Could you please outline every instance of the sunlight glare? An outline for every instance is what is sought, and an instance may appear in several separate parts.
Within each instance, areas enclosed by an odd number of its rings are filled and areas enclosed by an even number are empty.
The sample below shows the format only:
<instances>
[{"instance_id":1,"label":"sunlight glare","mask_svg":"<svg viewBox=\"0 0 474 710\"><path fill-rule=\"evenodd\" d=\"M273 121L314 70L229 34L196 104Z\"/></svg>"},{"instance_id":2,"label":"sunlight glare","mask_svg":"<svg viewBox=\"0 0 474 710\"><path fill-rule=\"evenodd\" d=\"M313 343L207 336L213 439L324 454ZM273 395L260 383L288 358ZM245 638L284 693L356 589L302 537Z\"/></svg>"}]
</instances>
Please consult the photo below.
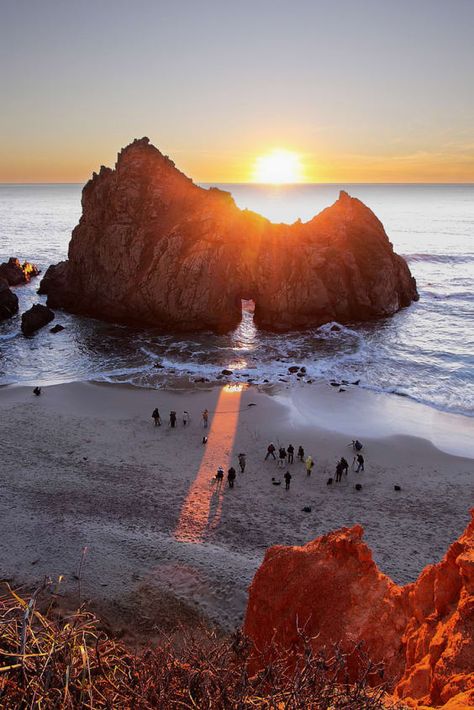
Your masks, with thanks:
<instances>
[{"instance_id":1,"label":"sunlight glare","mask_svg":"<svg viewBox=\"0 0 474 710\"><path fill-rule=\"evenodd\" d=\"M296 153L287 150L275 149L270 153L260 156L256 160L254 170L254 181L260 183L266 183L281 184L299 182L302 180L302 166L300 158Z\"/></svg>"}]
</instances>

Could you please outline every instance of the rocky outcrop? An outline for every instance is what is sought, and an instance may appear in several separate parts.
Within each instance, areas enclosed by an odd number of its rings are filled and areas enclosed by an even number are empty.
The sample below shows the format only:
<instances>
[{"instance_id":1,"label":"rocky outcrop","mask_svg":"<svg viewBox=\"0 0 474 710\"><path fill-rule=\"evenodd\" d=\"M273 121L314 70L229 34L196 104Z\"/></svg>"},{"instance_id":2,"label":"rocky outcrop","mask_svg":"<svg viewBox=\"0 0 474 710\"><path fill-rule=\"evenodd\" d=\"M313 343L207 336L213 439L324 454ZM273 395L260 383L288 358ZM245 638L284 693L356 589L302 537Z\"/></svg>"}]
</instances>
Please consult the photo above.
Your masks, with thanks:
<instances>
[{"instance_id":1,"label":"rocky outcrop","mask_svg":"<svg viewBox=\"0 0 474 710\"><path fill-rule=\"evenodd\" d=\"M18 312L18 297L10 290L8 282L4 278L0 278L0 321L10 318Z\"/></svg>"},{"instance_id":2,"label":"rocky outcrop","mask_svg":"<svg viewBox=\"0 0 474 710\"><path fill-rule=\"evenodd\" d=\"M46 306L39 304L35 304L27 311L22 314L21 319L21 329L24 335L30 335L53 320L55 316L53 312Z\"/></svg>"},{"instance_id":3,"label":"rocky outcrop","mask_svg":"<svg viewBox=\"0 0 474 710\"><path fill-rule=\"evenodd\" d=\"M344 528L300 547L277 546L269 549L251 585L244 630L254 642L257 650L255 663L272 652L272 643L291 648L299 643L298 628L306 630L316 651L340 642L348 649L362 640L373 661L384 661L387 677L391 679L395 697L414 707L439 706L451 709L472 706L474 698L474 510L473 519L464 534L450 548L442 561L425 569L415 583L400 587L379 571L367 546L362 542L362 527Z\"/></svg>"},{"instance_id":4,"label":"rocky outcrop","mask_svg":"<svg viewBox=\"0 0 474 710\"><path fill-rule=\"evenodd\" d=\"M381 223L363 203L342 192L337 202L306 223L274 224L259 215L237 207L229 193L213 188L204 190L175 168L174 164L143 137L120 152L114 169L102 167L83 188L81 220L72 234L67 261L49 268L39 290L48 295L48 305L113 321L149 324L167 329L184 330L210 329L223 332L237 325L241 318L241 299L255 300L255 321L259 326L272 329L287 329L319 325L332 320L343 322L388 316L417 298L416 285L403 258L395 254Z\"/></svg>"},{"instance_id":5,"label":"rocky outcrop","mask_svg":"<svg viewBox=\"0 0 474 710\"><path fill-rule=\"evenodd\" d=\"M18 258L12 257L6 262L0 264L0 278L5 279L11 287L27 283L30 281L32 277L39 275L40 271L37 266L26 261L22 265Z\"/></svg>"}]
</instances>

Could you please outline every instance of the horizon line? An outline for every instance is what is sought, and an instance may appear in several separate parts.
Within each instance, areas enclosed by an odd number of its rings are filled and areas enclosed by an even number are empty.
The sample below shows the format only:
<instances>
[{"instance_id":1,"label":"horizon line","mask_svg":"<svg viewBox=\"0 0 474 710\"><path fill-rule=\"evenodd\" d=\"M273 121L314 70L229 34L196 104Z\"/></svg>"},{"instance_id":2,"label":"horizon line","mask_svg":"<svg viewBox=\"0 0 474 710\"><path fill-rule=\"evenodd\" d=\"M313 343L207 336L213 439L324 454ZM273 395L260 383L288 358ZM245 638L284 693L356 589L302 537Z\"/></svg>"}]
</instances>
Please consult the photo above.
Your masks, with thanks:
<instances>
[{"instance_id":1,"label":"horizon line","mask_svg":"<svg viewBox=\"0 0 474 710\"><path fill-rule=\"evenodd\" d=\"M213 181L198 181L192 180L195 185L246 185L266 187L318 186L336 185L418 185L422 186L431 185L437 185L441 186L452 185L474 185L474 180L470 181L450 181L446 182L438 181L340 181L328 181L276 183L266 183L251 181L221 181L217 180ZM18 181L11 182L5 181L0 181L0 186L23 186L46 185L85 185L91 178L85 181L35 181L31 182L25 181L22 182Z\"/></svg>"}]
</instances>

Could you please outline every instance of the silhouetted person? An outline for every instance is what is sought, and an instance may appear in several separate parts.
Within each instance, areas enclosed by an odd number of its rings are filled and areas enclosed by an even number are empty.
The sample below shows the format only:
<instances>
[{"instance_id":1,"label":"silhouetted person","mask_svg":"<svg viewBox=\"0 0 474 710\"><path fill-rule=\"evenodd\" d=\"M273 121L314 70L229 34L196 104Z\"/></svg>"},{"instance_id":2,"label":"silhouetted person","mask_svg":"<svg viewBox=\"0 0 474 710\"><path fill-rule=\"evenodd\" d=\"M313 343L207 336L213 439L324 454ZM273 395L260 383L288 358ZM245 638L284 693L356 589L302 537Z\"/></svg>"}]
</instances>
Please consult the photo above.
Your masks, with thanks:
<instances>
[{"instance_id":1,"label":"silhouetted person","mask_svg":"<svg viewBox=\"0 0 474 710\"><path fill-rule=\"evenodd\" d=\"M353 440L352 442L352 446L354 450L359 452L363 447L362 443L358 440Z\"/></svg>"},{"instance_id":2,"label":"silhouetted person","mask_svg":"<svg viewBox=\"0 0 474 710\"><path fill-rule=\"evenodd\" d=\"M290 486L290 482L292 477L289 471L287 471L284 476L285 482L285 490L289 490Z\"/></svg>"},{"instance_id":3,"label":"silhouetted person","mask_svg":"<svg viewBox=\"0 0 474 710\"><path fill-rule=\"evenodd\" d=\"M183 417L182 422L183 420L183 426L185 426L189 423L190 419L189 414L186 410L183 413Z\"/></svg>"},{"instance_id":4,"label":"silhouetted person","mask_svg":"<svg viewBox=\"0 0 474 710\"><path fill-rule=\"evenodd\" d=\"M278 466L282 468L284 467L286 461L287 453L285 448L284 447L280 447L279 449Z\"/></svg>"},{"instance_id":5,"label":"silhouetted person","mask_svg":"<svg viewBox=\"0 0 474 710\"><path fill-rule=\"evenodd\" d=\"M340 461L341 467L342 465L342 470L345 474L347 477L349 465L347 461L344 457L341 457Z\"/></svg>"},{"instance_id":6,"label":"silhouetted person","mask_svg":"<svg viewBox=\"0 0 474 710\"><path fill-rule=\"evenodd\" d=\"M217 488L221 487L223 481L224 475L224 469L221 467L219 467L216 474Z\"/></svg>"},{"instance_id":7,"label":"silhouetted person","mask_svg":"<svg viewBox=\"0 0 474 710\"><path fill-rule=\"evenodd\" d=\"M41 388L37 386L36 386L33 391L33 394L37 396L40 396L41 394Z\"/></svg>"},{"instance_id":8,"label":"silhouetted person","mask_svg":"<svg viewBox=\"0 0 474 710\"><path fill-rule=\"evenodd\" d=\"M314 462L311 456L309 455L306 459L305 464L306 468L307 476L310 476L312 469L314 465Z\"/></svg>"},{"instance_id":9,"label":"silhouetted person","mask_svg":"<svg viewBox=\"0 0 474 710\"><path fill-rule=\"evenodd\" d=\"M171 428L175 428L177 419L176 411L172 410L170 412L170 420L169 420Z\"/></svg>"},{"instance_id":10,"label":"silhouetted person","mask_svg":"<svg viewBox=\"0 0 474 710\"><path fill-rule=\"evenodd\" d=\"M234 486L234 482L236 478L236 472L234 468L230 467L228 471L228 475L227 476L229 488L233 488Z\"/></svg>"},{"instance_id":11,"label":"silhouetted person","mask_svg":"<svg viewBox=\"0 0 474 710\"><path fill-rule=\"evenodd\" d=\"M287 446L288 464L293 464L294 460L294 448L292 444L291 444Z\"/></svg>"},{"instance_id":12,"label":"silhouetted person","mask_svg":"<svg viewBox=\"0 0 474 710\"><path fill-rule=\"evenodd\" d=\"M246 465L246 455L243 453L239 453L238 458L239 465L240 467L241 473L244 473Z\"/></svg>"},{"instance_id":13,"label":"silhouetted person","mask_svg":"<svg viewBox=\"0 0 474 710\"><path fill-rule=\"evenodd\" d=\"M202 417L204 429L208 427L208 420L209 414L207 408L202 412Z\"/></svg>"},{"instance_id":14,"label":"silhouetted person","mask_svg":"<svg viewBox=\"0 0 474 710\"><path fill-rule=\"evenodd\" d=\"M265 461L266 460L270 457L268 456L272 456L274 460L276 460L275 451L275 447L273 443L270 443L267 448L267 453L265 457Z\"/></svg>"},{"instance_id":15,"label":"silhouetted person","mask_svg":"<svg viewBox=\"0 0 474 710\"><path fill-rule=\"evenodd\" d=\"M155 426L160 426L161 424L161 420L158 408L155 408L153 411L152 416Z\"/></svg>"},{"instance_id":16,"label":"silhouetted person","mask_svg":"<svg viewBox=\"0 0 474 710\"><path fill-rule=\"evenodd\" d=\"M336 467L336 475L335 480L336 482L340 482L342 478L343 469L343 465L341 461L339 461Z\"/></svg>"},{"instance_id":17,"label":"silhouetted person","mask_svg":"<svg viewBox=\"0 0 474 710\"><path fill-rule=\"evenodd\" d=\"M356 473L360 471L360 470L364 471L364 458L361 453L356 456L358 466L356 470Z\"/></svg>"},{"instance_id":18,"label":"silhouetted person","mask_svg":"<svg viewBox=\"0 0 474 710\"><path fill-rule=\"evenodd\" d=\"M305 455L304 448L300 445L298 449L298 452L297 456L299 461L303 462L304 460Z\"/></svg>"}]
</instances>

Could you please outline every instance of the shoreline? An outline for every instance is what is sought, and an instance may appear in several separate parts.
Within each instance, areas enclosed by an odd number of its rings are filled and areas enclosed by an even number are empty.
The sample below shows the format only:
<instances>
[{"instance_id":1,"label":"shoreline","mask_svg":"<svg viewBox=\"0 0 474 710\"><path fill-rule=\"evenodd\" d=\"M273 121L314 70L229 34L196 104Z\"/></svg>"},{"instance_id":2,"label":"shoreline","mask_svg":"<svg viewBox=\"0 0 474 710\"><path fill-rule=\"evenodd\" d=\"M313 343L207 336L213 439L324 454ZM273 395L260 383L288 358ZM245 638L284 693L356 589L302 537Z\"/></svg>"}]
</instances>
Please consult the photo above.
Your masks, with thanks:
<instances>
[{"instance_id":1,"label":"shoreline","mask_svg":"<svg viewBox=\"0 0 474 710\"><path fill-rule=\"evenodd\" d=\"M240 624L247 600L247 588L268 546L275 544L302 544L332 530L359 522L366 529L365 537L381 570L401 584L415 580L426 564L438 561L464 528L468 519L474 453L465 444L474 424L468 417L438 413L427 418L426 407L400 398L399 408L383 402L384 397L355 387L343 393L324 385L287 390L278 384L232 392L207 384L179 390L152 390L121 384L74 383L44 387L41 397L33 397L31 388L17 385L0 388L0 434L4 443L0 498L3 533L0 540L0 576L28 586L45 576L65 575L64 590L73 593L78 583L74 579L83 547L87 547L83 573L83 593L106 618L121 620L129 632L144 617L160 627L167 617L166 608L193 623L201 617L228 631ZM273 462L263 460L269 440L303 446L317 461L309 479L301 464L293 463L290 492L270 481L282 475ZM362 439L367 466L362 474L351 472L339 485L326 486L338 458L353 453L346 445L353 437ZM237 476L236 489L216 491L212 480L218 465L236 465L236 454L243 449L247 454L247 470ZM170 409L178 411L178 429L152 427L151 412L158 405L164 420ZM210 412L209 445L203 446L200 413L206 406ZM470 459L445 452L445 446L470 453ZM180 416L185 408L191 413L191 423L184 429ZM458 437L454 429L458 419L468 419ZM355 482L362 482L362 491L354 490ZM308 504L312 513L301 511Z\"/></svg>"}]
</instances>

